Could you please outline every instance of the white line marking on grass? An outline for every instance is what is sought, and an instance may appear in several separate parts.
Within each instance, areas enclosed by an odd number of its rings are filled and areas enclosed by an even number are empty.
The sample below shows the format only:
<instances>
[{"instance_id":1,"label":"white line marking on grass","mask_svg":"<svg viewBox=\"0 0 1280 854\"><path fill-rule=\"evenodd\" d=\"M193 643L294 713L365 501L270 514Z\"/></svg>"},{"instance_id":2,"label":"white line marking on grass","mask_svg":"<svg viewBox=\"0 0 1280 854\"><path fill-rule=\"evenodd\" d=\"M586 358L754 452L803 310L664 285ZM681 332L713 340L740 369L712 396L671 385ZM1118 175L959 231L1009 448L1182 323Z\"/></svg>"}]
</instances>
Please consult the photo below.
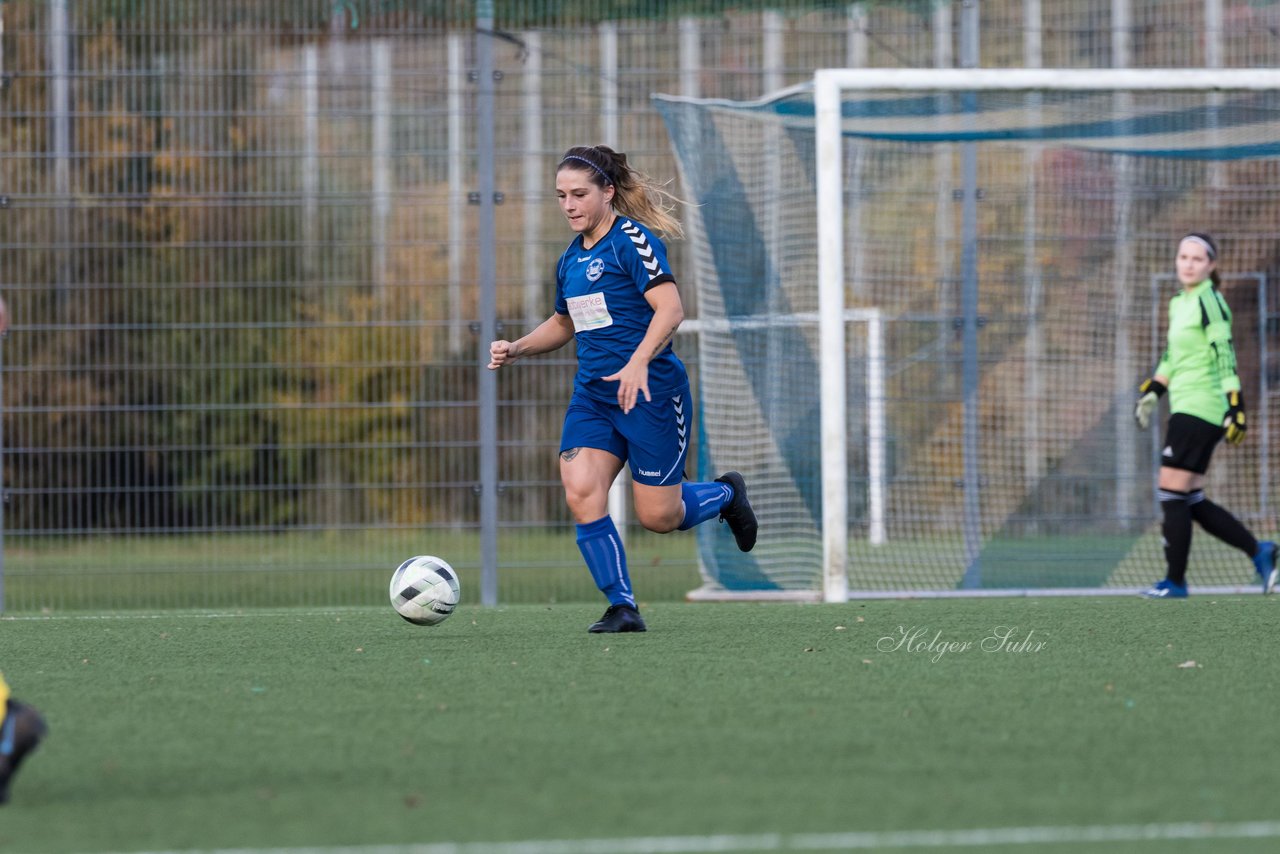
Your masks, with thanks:
<instances>
[{"instance_id":1,"label":"white line marking on grass","mask_svg":"<svg viewBox=\"0 0 1280 854\"><path fill-rule=\"evenodd\" d=\"M537 840L479 843L444 843L301 848L219 849L194 851L144 852L148 854L602 854L708 854L712 852L792 851L848 851L917 848L977 848L1047 844L1080 844L1118 842L1152 842L1176 840L1280 839L1280 820L1230 823L1175 823L1128 825L1019 827L956 830L860 832L815 834L780 834L632 837L571 840Z\"/></svg>"},{"instance_id":2,"label":"white line marking on grass","mask_svg":"<svg viewBox=\"0 0 1280 854\"><path fill-rule=\"evenodd\" d=\"M1137 596L1148 587L1090 587L1086 588L1020 588L907 590L890 591L854 590L848 592L849 601L884 599L937 599L1048 598ZM1198 598L1214 595L1242 595L1261 594L1260 584L1255 583L1248 585L1197 586L1192 593Z\"/></svg>"},{"instance_id":3,"label":"white line marking on grass","mask_svg":"<svg viewBox=\"0 0 1280 854\"><path fill-rule=\"evenodd\" d=\"M1280 837L1280 820L1233 823L1193 823L1060 827L1021 827L962 830L816 834L791 835L787 841L794 850L861 850L881 848L976 847L1062 843L1130 842L1251 838L1264 839Z\"/></svg>"}]
</instances>

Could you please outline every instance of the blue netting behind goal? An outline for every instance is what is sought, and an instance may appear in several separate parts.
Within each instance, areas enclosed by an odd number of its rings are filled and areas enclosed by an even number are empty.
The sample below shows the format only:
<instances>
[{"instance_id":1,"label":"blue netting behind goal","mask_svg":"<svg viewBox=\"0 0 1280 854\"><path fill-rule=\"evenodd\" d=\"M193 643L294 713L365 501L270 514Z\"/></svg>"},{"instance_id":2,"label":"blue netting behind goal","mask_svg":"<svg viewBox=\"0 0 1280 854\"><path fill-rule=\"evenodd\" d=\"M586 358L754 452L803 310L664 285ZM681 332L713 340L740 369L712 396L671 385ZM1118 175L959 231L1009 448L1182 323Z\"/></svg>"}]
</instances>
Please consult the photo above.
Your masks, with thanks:
<instances>
[{"instance_id":1,"label":"blue netting behind goal","mask_svg":"<svg viewBox=\"0 0 1280 854\"><path fill-rule=\"evenodd\" d=\"M1178 287L1171 275L1174 243L1188 229L1213 231L1223 247L1224 294L1234 309L1237 356L1255 431L1244 447L1217 450L1207 490L1263 537L1276 531L1268 483L1280 460L1267 433L1280 408L1274 389L1280 382L1280 297L1273 282L1280 246L1280 93L1030 92L847 94L842 109L846 351L823 353L818 335L816 163L812 90L801 86L764 101L738 103L656 96L679 162L696 288L702 427L698 478L737 468L745 474L762 524L759 546L745 556L711 528L698 534L707 585L728 590L817 590L823 573L819 365L838 358L846 364L849 585L854 591L1124 587L1148 583L1163 572L1154 484L1160 436L1136 431L1130 416L1134 391L1162 350L1164 306ZM1202 584L1248 584L1252 567L1247 558L1201 533L1195 541L1192 563ZM872 448L867 316L874 312L883 322L883 443ZM976 252L977 299L966 305L963 255ZM966 312L978 323L977 346L964 342ZM876 533L872 495L882 496L883 531ZM975 195L975 222L964 222L964 194ZM977 380L966 386L964 364L977 364ZM976 167L969 176L961 166L968 150Z\"/></svg>"}]
</instances>

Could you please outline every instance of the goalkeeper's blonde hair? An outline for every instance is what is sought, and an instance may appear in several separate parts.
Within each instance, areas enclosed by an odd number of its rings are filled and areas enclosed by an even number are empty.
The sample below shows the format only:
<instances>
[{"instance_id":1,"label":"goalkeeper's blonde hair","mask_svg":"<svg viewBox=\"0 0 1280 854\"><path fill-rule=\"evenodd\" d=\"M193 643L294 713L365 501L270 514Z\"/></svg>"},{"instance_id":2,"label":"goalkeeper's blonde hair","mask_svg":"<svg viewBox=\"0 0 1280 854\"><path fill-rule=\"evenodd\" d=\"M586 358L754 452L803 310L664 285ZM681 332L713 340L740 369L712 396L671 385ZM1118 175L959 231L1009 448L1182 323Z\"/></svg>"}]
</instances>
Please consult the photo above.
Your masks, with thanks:
<instances>
[{"instance_id":1,"label":"goalkeeper's blonde hair","mask_svg":"<svg viewBox=\"0 0 1280 854\"><path fill-rule=\"evenodd\" d=\"M572 147L564 154L556 170L573 169L591 174L593 183L602 188L612 186L614 190L612 206L615 211L656 231L665 238L681 238L684 230L674 213L681 200L666 190L665 186L629 165L625 154L603 145Z\"/></svg>"}]
</instances>

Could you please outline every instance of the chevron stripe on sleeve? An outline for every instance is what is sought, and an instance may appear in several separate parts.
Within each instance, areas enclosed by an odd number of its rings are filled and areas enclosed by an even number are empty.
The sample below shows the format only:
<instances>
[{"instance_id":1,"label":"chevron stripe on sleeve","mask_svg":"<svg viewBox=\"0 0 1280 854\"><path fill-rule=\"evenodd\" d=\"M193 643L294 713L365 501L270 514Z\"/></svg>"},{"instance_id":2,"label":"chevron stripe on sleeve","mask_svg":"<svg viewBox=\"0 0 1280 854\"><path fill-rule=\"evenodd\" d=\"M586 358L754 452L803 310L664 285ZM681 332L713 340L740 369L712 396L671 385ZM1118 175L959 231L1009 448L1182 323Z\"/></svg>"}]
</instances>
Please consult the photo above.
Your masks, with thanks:
<instances>
[{"instance_id":1,"label":"chevron stripe on sleeve","mask_svg":"<svg viewBox=\"0 0 1280 854\"><path fill-rule=\"evenodd\" d=\"M646 232L629 220L620 225L621 231L628 237L635 249L639 260L648 279L647 289L669 281L674 281L674 276L666 268L664 253L659 250L650 239Z\"/></svg>"}]
</instances>

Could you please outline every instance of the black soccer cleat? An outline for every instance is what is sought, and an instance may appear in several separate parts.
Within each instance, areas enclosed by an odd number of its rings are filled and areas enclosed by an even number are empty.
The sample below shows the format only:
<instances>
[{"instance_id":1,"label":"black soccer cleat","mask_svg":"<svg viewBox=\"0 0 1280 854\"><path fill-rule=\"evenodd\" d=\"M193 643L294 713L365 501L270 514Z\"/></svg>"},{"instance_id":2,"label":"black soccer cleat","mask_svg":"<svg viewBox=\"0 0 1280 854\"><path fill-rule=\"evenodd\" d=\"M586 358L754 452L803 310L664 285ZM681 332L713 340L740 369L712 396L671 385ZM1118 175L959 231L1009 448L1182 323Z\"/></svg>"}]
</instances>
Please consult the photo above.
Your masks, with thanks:
<instances>
[{"instance_id":1,"label":"black soccer cleat","mask_svg":"<svg viewBox=\"0 0 1280 854\"><path fill-rule=\"evenodd\" d=\"M35 708L11 699L6 704L6 715L0 727L0 804L8 803L10 782L29 753L35 749L47 731L45 723Z\"/></svg>"},{"instance_id":2,"label":"black soccer cleat","mask_svg":"<svg viewBox=\"0 0 1280 854\"><path fill-rule=\"evenodd\" d=\"M714 480L731 486L734 494L732 499L721 508L720 519L728 524L739 549L744 552L751 551L756 542L758 527L756 516L747 497L746 485L742 476L737 471L729 471Z\"/></svg>"},{"instance_id":3,"label":"black soccer cleat","mask_svg":"<svg viewBox=\"0 0 1280 854\"><path fill-rule=\"evenodd\" d=\"M643 632L647 630L645 623L636 608L626 605L610 605L599 620L591 625L588 630L591 633Z\"/></svg>"}]
</instances>

